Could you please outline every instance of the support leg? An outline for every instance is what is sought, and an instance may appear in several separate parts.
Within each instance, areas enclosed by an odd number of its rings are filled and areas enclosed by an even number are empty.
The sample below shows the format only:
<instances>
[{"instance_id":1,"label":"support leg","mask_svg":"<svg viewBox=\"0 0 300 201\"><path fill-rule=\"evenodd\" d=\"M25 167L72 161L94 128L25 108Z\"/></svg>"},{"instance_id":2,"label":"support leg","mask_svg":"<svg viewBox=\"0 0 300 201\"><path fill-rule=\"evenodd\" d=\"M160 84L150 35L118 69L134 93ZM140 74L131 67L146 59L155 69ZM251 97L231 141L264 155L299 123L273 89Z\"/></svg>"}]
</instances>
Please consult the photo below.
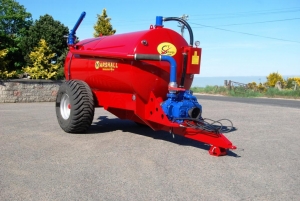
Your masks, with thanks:
<instances>
[{"instance_id":1,"label":"support leg","mask_svg":"<svg viewBox=\"0 0 300 201\"><path fill-rule=\"evenodd\" d=\"M212 145L210 148L209 153L210 155L217 156L223 156L227 154L227 149L218 147Z\"/></svg>"}]
</instances>

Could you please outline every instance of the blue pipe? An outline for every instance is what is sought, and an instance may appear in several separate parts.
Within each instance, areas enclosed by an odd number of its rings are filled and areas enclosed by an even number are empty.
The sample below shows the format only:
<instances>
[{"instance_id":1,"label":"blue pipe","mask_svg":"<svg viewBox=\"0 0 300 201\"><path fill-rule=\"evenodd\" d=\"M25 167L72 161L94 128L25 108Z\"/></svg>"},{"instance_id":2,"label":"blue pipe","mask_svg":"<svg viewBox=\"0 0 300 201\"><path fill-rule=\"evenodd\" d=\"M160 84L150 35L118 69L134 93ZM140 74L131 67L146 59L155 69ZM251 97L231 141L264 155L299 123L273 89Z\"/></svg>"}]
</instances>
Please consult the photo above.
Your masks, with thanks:
<instances>
[{"instance_id":1,"label":"blue pipe","mask_svg":"<svg viewBox=\"0 0 300 201\"><path fill-rule=\"evenodd\" d=\"M149 54L135 54L134 57L135 60L148 60L161 61L165 61L169 62L170 66L170 83L176 83L176 76L177 66L176 62L174 58L168 55Z\"/></svg>"},{"instance_id":2,"label":"blue pipe","mask_svg":"<svg viewBox=\"0 0 300 201\"><path fill-rule=\"evenodd\" d=\"M171 56L167 55L161 55L161 61L168 61L170 64L170 82L175 82L176 84L176 74L177 68L175 59Z\"/></svg>"},{"instance_id":3,"label":"blue pipe","mask_svg":"<svg viewBox=\"0 0 300 201\"><path fill-rule=\"evenodd\" d=\"M68 45L74 45L76 38L75 33L76 35L76 31L84 18L86 14L86 12L82 12L82 13L75 25L71 31L68 36Z\"/></svg>"}]
</instances>

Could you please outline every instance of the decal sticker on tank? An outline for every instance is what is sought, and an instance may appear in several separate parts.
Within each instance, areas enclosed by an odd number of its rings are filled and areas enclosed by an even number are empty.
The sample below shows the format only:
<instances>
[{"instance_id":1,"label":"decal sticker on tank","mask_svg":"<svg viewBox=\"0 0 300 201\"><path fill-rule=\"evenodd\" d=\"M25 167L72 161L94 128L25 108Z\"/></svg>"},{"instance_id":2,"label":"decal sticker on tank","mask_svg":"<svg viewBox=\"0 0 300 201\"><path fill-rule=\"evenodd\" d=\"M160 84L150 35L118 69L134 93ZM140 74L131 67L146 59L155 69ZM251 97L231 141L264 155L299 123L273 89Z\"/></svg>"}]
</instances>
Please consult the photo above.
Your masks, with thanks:
<instances>
[{"instance_id":1,"label":"decal sticker on tank","mask_svg":"<svg viewBox=\"0 0 300 201\"><path fill-rule=\"evenodd\" d=\"M197 51L194 51L194 55L192 57L192 65L198 65L199 63L200 58L197 54Z\"/></svg>"},{"instance_id":2,"label":"decal sticker on tank","mask_svg":"<svg viewBox=\"0 0 300 201\"><path fill-rule=\"evenodd\" d=\"M116 62L99 61L98 61L96 61L95 64L95 69L101 69L105 71L114 71L117 67L118 69L118 63Z\"/></svg>"},{"instance_id":3,"label":"decal sticker on tank","mask_svg":"<svg viewBox=\"0 0 300 201\"><path fill-rule=\"evenodd\" d=\"M166 55L173 56L177 53L177 51L176 47L172 44L168 42L162 42L164 43L160 43L157 48L158 53L162 55Z\"/></svg>"}]
</instances>

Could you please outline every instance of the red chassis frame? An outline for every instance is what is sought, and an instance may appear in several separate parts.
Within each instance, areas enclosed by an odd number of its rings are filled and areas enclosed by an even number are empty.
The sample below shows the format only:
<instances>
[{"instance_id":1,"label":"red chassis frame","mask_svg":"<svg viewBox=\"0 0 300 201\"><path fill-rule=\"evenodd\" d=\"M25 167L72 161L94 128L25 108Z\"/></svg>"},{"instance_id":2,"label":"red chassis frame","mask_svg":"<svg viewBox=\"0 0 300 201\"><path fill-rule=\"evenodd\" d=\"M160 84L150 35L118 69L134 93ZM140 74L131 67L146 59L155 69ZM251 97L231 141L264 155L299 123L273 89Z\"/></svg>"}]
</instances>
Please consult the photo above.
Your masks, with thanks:
<instances>
[{"instance_id":1,"label":"red chassis frame","mask_svg":"<svg viewBox=\"0 0 300 201\"><path fill-rule=\"evenodd\" d=\"M180 124L170 121L165 114L160 105L163 101L162 98L156 98L152 92L150 95L150 97L147 103L144 103L138 96L129 94L119 93L113 92L93 91L98 101L98 106L102 107L121 119L129 119L136 122L146 124L154 130L162 130L186 137L206 144L210 144L209 154L215 156L221 156L226 155L228 149L237 149L222 133L209 132L204 130L185 127L185 124Z\"/></svg>"}]
</instances>

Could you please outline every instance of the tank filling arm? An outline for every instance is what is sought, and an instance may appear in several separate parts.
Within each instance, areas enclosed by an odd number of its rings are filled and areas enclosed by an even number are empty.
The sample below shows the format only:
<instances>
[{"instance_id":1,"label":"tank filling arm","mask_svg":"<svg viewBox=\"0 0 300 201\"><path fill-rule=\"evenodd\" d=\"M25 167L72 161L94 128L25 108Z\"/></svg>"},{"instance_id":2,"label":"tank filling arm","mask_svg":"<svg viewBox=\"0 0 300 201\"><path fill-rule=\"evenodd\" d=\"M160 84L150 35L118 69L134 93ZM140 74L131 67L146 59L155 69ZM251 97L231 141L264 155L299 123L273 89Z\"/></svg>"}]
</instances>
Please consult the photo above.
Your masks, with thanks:
<instances>
[{"instance_id":1,"label":"tank filling arm","mask_svg":"<svg viewBox=\"0 0 300 201\"><path fill-rule=\"evenodd\" d=\"M76 31L84 18L86 14L86 12L82 12L82 13L75 25L71 31L68 36L68 45L70 46L74 45L76 38L75 33L76 35Z\"/></svg>"}]
</instances>

